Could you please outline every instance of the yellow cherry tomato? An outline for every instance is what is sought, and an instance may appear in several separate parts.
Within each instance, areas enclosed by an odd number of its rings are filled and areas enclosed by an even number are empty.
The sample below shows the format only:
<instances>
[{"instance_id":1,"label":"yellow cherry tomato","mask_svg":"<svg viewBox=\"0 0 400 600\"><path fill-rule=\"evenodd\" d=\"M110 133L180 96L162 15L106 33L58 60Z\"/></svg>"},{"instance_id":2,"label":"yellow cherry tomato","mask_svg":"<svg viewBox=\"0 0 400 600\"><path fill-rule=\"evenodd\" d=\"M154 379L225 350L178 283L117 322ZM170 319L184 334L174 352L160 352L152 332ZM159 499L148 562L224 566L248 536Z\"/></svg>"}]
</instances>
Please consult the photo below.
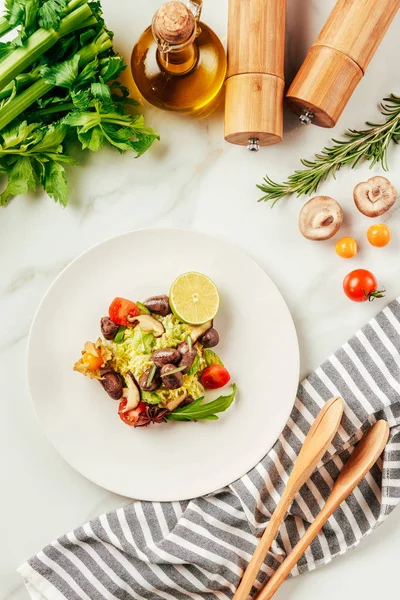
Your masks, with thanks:
<instances>
[{"instance_id":1,"label":"yellow cherry tomato","mask_svg":"<svg viewBox=\"0 0 400 600\"><path fill-rule=\"evenodd\" d=\"M357 252L357 243L355 239L351 237L342 237L336 244L336 252L340 257L345 258L350 258L354 256Z\"/></svg>"},{"instance_id":2,"label":"yellow cherry tomato","mask_svg":"<svg viewBox=\"0 0 400 600\"><path fill-rule=\"evenodd\" d=\"M82 359L89 371L95 371L101 367L103 363L103 359L97 355L97 356L93 354L86 352L83 355Z\"/></svg>"},{"instance_id":3,"label":"yellow cherry tomato","mask_svg":"<svg viewBox=\"0 0 400 600\"><path fill-rule=\"evenodd\" d=\"M370 244L376 247L383 247L387 245L390 241L391 237L391 233L389 227L385 224L374 224L369 227L367 231L367 237Z\"/></svg>"}]
</instances>

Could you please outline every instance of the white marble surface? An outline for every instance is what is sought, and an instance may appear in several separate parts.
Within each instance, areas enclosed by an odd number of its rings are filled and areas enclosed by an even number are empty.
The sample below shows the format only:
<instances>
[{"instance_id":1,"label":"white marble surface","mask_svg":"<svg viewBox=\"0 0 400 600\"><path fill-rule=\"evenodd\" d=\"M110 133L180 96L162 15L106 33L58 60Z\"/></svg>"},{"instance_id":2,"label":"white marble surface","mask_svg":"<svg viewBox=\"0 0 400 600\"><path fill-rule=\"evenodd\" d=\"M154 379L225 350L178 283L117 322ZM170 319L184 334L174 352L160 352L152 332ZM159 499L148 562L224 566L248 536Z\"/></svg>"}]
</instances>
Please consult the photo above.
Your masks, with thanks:
<instances>
[{"instance_id":1,"label":"white marble surface","mask_svg":"<svg viewBox=\"0 0 400 600\"><path fill-rule=\"evenodd\" d=\"M65 211L42 195L15 199L0 215L0 248L1 264L0 303L2 318L0 347L1 401L0 436L0 600L27 600L27 594L14 568L49 541L91 517L128 502L89 483L63 462L46 440L34 417L25 377L25 347L30 323L41 297L60 270L79 253L105 238L137 227L180 226L217 234L237 243L263 266L280 288L292 312L301 346L302 374L308 373L380 308L378 303L358 305L347 301L341 290L342 277L353 267L362 266L372 269L386 287L388 301L400 294L400 212L397 207L384 217L394 233L390 247L378 251L366 245L365 232L370 221L358 213L351 202L353 185L369 176L368 166L359 166L356 171L343 170L335 181L324 184L321 191L340 200L347 214L342 231L359 239L361 250L357 258L348 263L335 255L332 241L317 244L304 240L298 232L297 219L302 200L292 198L283 200L272 210L257 201L259 193L255 186L266 172L279 180L298 166L300 157L309 157L348 126L361 127L366 119L379 118L377 103L389 92L400 94L400 20L398 16L334 131L300 127L293 116L286 114L284 143L253 154L224 142L222 111L200 122L146 108L146 120L161 133L162 141L140 160L106 151L88 158L84 167L71 169L69 178L72 200ZM393 595L397 587L400 522L400 511L394 513L384 525L358 548L328 567L285 584L276 597L281 600L294 597L300 600L332 600L354 597L373 600L379 595ZM294 74L333 5L335 0L288 0L288 78ZM158 0L103 0L107 23L115 32L115 45L128 58L132 44L151 19ZM205 0L204 19L222 36L226 35L227 0ZM390 160L392 181L400 191L400 149L393 148Z\"/></svg>"}]
</instances>

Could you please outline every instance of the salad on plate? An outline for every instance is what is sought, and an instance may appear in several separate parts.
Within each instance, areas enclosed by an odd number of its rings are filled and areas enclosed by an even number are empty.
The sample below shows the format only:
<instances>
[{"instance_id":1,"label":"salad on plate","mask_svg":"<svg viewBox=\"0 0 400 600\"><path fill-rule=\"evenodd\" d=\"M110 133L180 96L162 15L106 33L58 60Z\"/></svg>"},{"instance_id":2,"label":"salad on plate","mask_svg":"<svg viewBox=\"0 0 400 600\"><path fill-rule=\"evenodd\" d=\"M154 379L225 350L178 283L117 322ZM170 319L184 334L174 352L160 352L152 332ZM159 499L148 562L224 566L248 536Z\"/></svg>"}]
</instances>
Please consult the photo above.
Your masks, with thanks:
<instances>
[{"instance_id":1,"label":"salad on plate","mask_svg":"<svg viewBox=\"0 0 400 600\"><path fill-rule=\"evenodd\" d=\"M185 421L218 420L217 414L228 409L235 399L236 386L226 395L205 403L205 391L218 389L227 385L230 380L230 374L213 348L219 344L219 335L213 324L219 308L219 294L216 286L208 277L200 273L190 272L179 276L172 285L168 295L153 296L142 302L116 297L109 307L108 315L101 318L100 325L102 336L95 342L85 342L81 358L74 364L74 370L99 382L113 400L119 401L118 415L125 424L135 427L144 427L169 421Z\"/></svg>"}]
</instances>

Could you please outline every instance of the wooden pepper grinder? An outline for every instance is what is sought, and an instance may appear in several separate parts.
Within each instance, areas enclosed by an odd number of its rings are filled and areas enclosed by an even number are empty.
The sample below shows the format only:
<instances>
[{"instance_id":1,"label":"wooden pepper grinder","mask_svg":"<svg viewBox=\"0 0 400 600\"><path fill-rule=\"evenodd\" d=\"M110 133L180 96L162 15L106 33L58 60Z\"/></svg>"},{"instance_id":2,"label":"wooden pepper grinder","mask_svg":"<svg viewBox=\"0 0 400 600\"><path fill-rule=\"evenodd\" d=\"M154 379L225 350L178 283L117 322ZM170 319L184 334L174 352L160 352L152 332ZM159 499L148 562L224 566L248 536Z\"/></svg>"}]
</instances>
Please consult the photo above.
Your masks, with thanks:
<instances>
[{"instance_id":1,"label":"wooden pepper grinder","mask_svg":"<svg viewBox=\"0 0 400 600\"><path fill-rule=\"evenodd\" d=\"M283 134L284 57L286 0L229 0L228 39L228 61L226 87L225 122L225 138L228 142L247 146L249 150L257 151L261 145L271 145L281 141Z\"/></svg>"},{"instance_id":2,"label":"wooden pepper grinder","mask_svg":"<svg viewBox=\"0 0 400 600\"><path fill-rule=\"evenodd\" d=\"M400 0L338 0L329 17L287 92L287 100L295 112L300 115L300 120L305 124L311 123L324 127L334 127L358 83L362 78L370 61L378 47L400 6Z\"/></svg>"}]
</instances>

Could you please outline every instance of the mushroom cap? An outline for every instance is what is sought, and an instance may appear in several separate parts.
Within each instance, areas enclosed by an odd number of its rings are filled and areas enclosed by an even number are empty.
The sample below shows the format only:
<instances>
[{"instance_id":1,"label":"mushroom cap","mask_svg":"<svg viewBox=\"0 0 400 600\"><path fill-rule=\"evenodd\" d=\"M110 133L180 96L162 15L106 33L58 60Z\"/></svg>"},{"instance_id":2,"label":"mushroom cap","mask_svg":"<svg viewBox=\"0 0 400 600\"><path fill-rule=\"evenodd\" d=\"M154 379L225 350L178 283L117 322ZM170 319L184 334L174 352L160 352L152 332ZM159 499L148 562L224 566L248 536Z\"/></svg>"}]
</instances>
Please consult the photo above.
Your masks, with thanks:
<instances>
[{"instance_id":1,"label":"mushroom cap","mask_svg":"<svg viewBox=\"0 0 400 600\"><path fill-rule=\"evenodd\" d=\"M299 219L299 227L300 231L305 238L312 240L319 241L328 239L335 235L341 226L343 219L343 211L339 203L331 197L325 196L316 196L305 203L300 212Z\"/></svg>"},{"instance_id":2,"label":"mushroom cap","mask_svg":"<svg viewBox=\"0 0 400 600\"><path fill-rule=\"evenodd\" d=\"M397 193L395 188L387 178L380 176L374 176L365 182L361 182L354 188L353 195L355 203L359 211L369 217L376 217L381 215L391 208L397 198Z\"/></svg>"},{"instance_id":3,"label":"mushroom cap","mask_svg":"<svg viewBox=\"0 0 400 600\"><path fill-rule=\"evenodd\" d=\"M164 326L161 322L150 315L145 314L132 317L128 316L127 319L134 326L138 325L143 331L147 331L152 332L156 338L160 337L164 334L165 330Z\"/></svg>"}]
</instances>

